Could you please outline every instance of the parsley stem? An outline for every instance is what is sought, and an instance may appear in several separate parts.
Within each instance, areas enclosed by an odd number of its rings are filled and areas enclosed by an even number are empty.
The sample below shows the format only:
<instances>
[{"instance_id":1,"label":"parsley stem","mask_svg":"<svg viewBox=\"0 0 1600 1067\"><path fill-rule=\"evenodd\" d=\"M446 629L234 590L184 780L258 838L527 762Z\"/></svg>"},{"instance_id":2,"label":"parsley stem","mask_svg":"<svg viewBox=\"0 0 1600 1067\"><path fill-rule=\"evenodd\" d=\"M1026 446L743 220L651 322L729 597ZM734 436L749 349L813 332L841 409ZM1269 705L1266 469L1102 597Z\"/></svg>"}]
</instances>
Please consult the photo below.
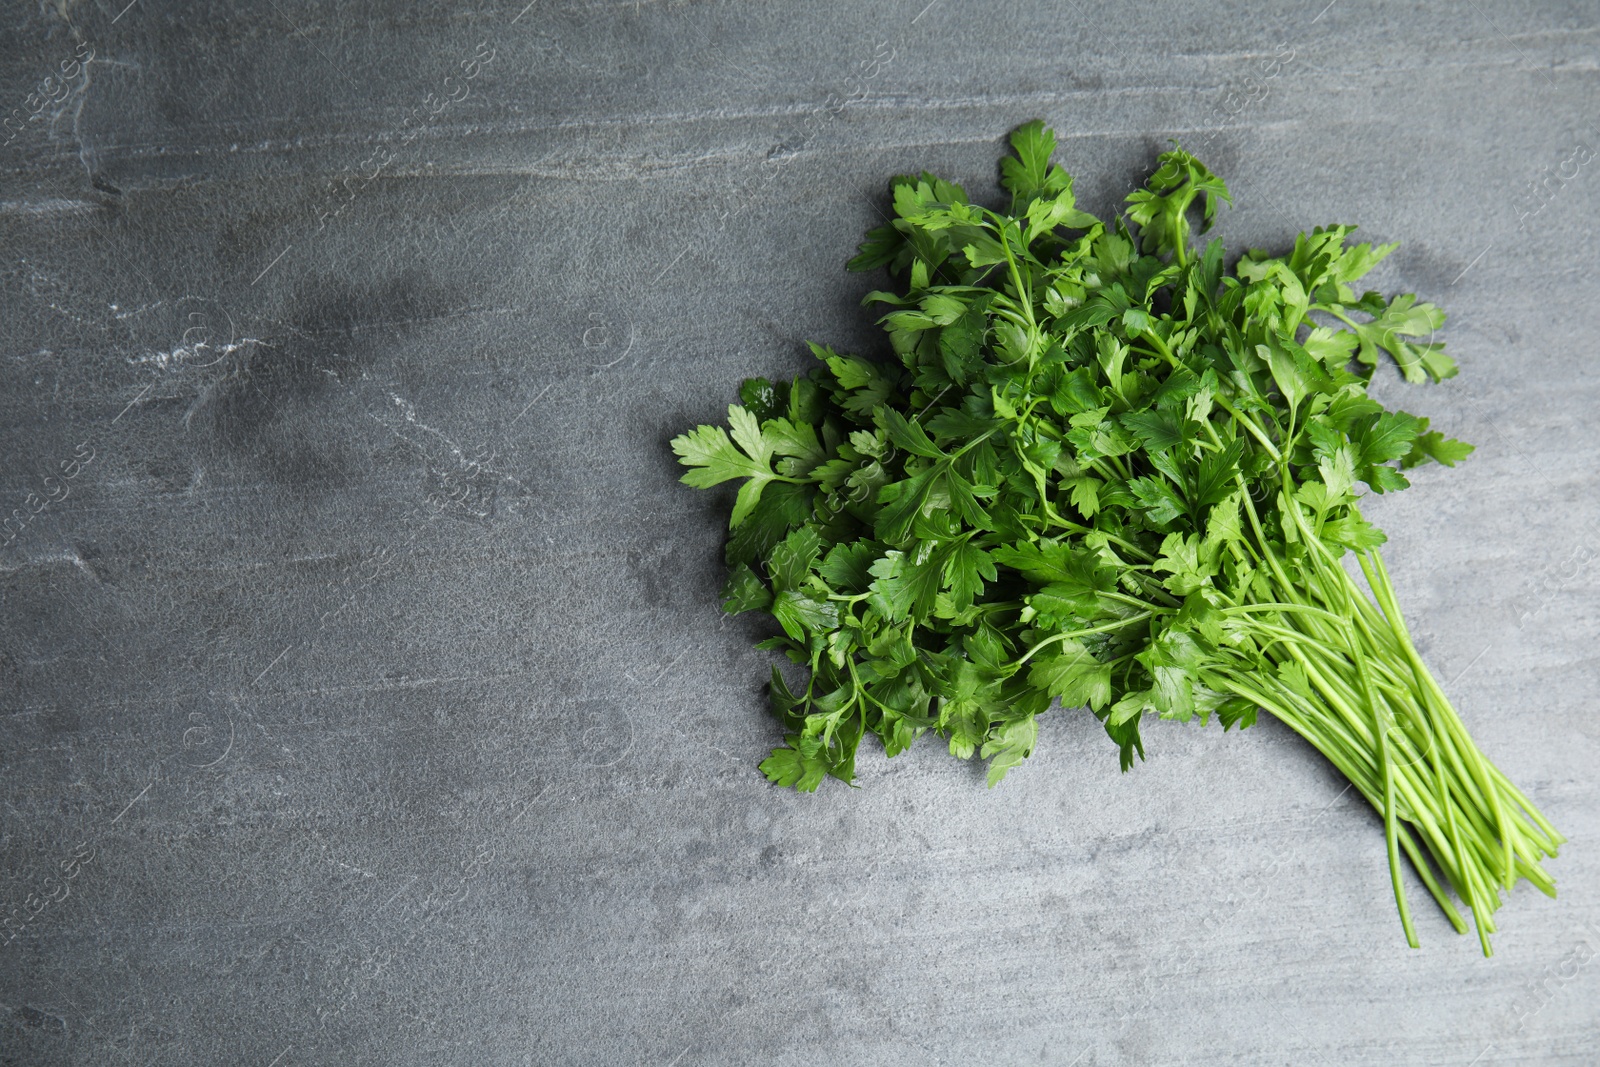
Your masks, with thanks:
<instances>
[{"instance_id":1,"label":"parsley stem","mask_svg":"<svg viewBox=\"0 0 1600 1067\"><path fill-rule=\"evenodd\" d=\"M1328 620L1336 625L1348 625L1348 621L1333 613L1322 609L1299 604L1272 602L1238 605L1221 610L1224 615L1229 615L1261 611L1278 612L1295 612L1315 615Z\"/></svg>"},{"instance_id":2,"label":"parsley stem","mask_svg":"<svg viewBox=\"0 0 1600 1067\"><path fill-rule=\"evenodd\" d=\"M1529 843L1548 855L1556 845L1517 812L1506 812L1500 780L1489 780L1491 764L1482 759L1411 644L1381 560L1358 554L1379 605L1374 609L1327 548L1309 536L1297 505L1285 501L1286 518L1300 529L1311 549L1300 578L1315 597L1345 611L1346 616L1292 600L1228 606L1222 613L1236 617L1268 612L1302 620L1307 632L1294 631L1264 620L1250 624L1252 630L1284 646L1286 655L1303 665L1308 680L1358 733L1337 741L1335 734L1323 738L1307 719L1299 731L1333 759L1335 747L1348 751L1337 763L1366 747L1375 786L1382 780L1381 796L1363 790L1385 816L1392 882L1396 877L1399 850L1418 863L1400 818L1415 819L1457 892L1472 908L1481 946L1487 955L1497 900L1487 885L1522 875L1543 891L1554 891ZM1403 926L1409 909L1397 887ZM1285 592L1298 587L1280 573Z\"/></svg>"},{"instance_id":3,"label":"parsley stem","mask_svg":"<svg viewBox=\"0 0 1600 1067\"><path fill-rule=\"evenodd\" d=\"M1235 421L1254 437L1262 445L1268 456L1276 462L1282 459L1278 449L1253 420L1238 411L1227 398L1219 392L1213 395L1213 400L1233 417Z\"/></svg>"},{"instance_id":4,"label":"parsley stem","mask_svg":"<svg viewBox=\"0 0 1600 1067\"><path fill-rule=\"evenodd\" d=\"M1393 588L1381 557L1375 550L1358 557L1368 580L1390 620L1391 627L1426 697L1435 703L1441 714L1458 726L1459 720L1416 652L1402 615L1395 600ZM1512 859L1511 830L1499 798L1499 793L1490 786L1482 758L1475 746L1468 746L1467 766L1479 780L1489 798L1496 823L1501 829L1503 849L1507 858L1502 880L1508 889L1515 883Z\"/></svg>"},{"instance_id":5,"label":"parsley stem","mask_svg":"<svg viewBox=\"0 0 1600 1067\"><path fill-rule=\"evenodd\" d=\"M987 212L997 220L1001 248L1007 261L1019 302L1026 315L1029 328L1030 367L1033 359L1032 351L1038 335L1038 326L1033 311L1033 303L1031 287L1025 286L1010 247L1008 235L1008 224L1010 220L991 212ZM1017 226L1020 239L1022 233L1020 220Z\"/></svg>"},{"instance_id":6,"label":"parsley stem","mask_svg":"<svg viewBox=\"0 0 1600 1067\"><path fill-rule=\"evenodd\" d=\"M1350 753L1320 734L1294 710L1295 695L1282 691L1276 700L1253 684L1230 674L1218 679L1226 689L1255 703L1283 722L1327 757L1375 808L1381 807L1381 799L1350 759ZM1409 827L1401 826L1398 836L1400 844L1437 903L1458 933L1465 933L1466 925L1439 885L1419 851Z\"/></svg>"},{"instance_id":7,"label":"parsley stem","mask_svg":"<svg viewBox=\"0 0 1600 1067\"><path fill-rule=\"evenodd\" d=\"M949 463L960 457L999 431L999 427L993 427L972 439L955 452L950 454L944 462Z\"/></svg>"},{"instance_id":8,"label":"parsley stem","mask_svg":"<svg viewBox=\"0 0 1600 1067\"><path fill-rule=\"evenodd\" d=\"M1411 947L1420 947L1405 895L1401 878L1398 842L1397 817L1395 807L1395 775L1391 762L1388 736L1391 728L1387 719L1388 706L1376 700L1360 641L1351 641L1349 645L1366 705L1376 713L1374 728L1384 786L1384 815L1386 844L1392 885L1404 932ZM1299 524L1299 508L1290 504L1291 510ZM1282 474L1286 480L1289 474L1285 468ZM1462 852L1457 840L1457 853Z\"/></svg>"},{"instance_id":9,"label":"parsley stem","mask_svg":"<svg viewBox=\"0 0 1600 1067\"><path fill-rule=\"evenodd\" d=\"M1058 513L1053 515L1054 522L1066 530L1087 534L1094 533L1104 537L1108 541L1143 559L1146 563L1153 562L1156 557L1142 549L1135 544L1113 534L1076 523L1060 517Z\"/></svg>"},{"instance_id":10,"label":"parsley stem","mask_svg":"<svg viewBox=\"0 0 1600 1067\"><path fill-rule=\"evenodd\" d=\"M1157 612L1147 611L1122 620L1080 630L1055 634L1038 643L1016 662L1017 668L1026 663L1032 656L1043 648L1058 642L1099 633L1113 631L1154 616Z\"/></svg>"},{"instance_id":11,"label":"parsley stem","mask_svg":"<svg viewBox=\"0 0 1600 1067\"><path fill-rule=\"evenodd\" d=\"M1135 597L1113 591L1109 592L1102 591L1096 595L1155 613L1161 613L1158 607Z\"/></svg>"}]
</instances>

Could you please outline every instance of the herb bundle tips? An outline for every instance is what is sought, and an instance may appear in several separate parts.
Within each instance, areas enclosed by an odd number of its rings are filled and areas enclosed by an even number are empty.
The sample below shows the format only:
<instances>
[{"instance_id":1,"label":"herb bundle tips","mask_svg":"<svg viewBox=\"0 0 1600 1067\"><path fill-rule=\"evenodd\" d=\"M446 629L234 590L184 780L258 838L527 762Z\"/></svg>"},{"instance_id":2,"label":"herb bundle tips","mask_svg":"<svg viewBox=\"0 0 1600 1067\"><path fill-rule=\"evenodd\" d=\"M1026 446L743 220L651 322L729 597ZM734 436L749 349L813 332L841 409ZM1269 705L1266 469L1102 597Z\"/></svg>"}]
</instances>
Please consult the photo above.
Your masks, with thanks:
<instances>
[{"instance_id":1,"label":"herb bundle tips","mask_svg":"<svg viewBox=\"0 0 1600 1067\"><path fill-rule=\"evenodd\" d=\"M1404 890L1401 854L1458 932L1467 930L1452 898L1471 910L1485 955L1503 893L1523 878L1553 897L1555 884L1540 864L1565 839L1479 750L1415 648L1378 549L1386 537L1360 514L1358 485L1379 494L1408 487L1405 471L1430 461L1452 466L1473 448L1431 429L1427 419L1385 408L1366 393L1378 364L1392 361L1411 383L1453 377L1457 368L1433 337L1445 317L1434 305L1352 287L1396 246L1351 243L1349 225L1302 232L1286 256L1251 249L1227 269L1220 240L1197 244L1230 194L1221 180L1183 150L1170 151L1110 225L1076 207L1070 176L1052 162L1055 135L1036 120L1016 130L1000 169L1008 210L972 204L963 188L926 173L892 180L894 221L869 232L850 269L887 269L896 287L871 293L897 362L869 360L812 345L820 365L786 384L746 379L725 428L703 425L671 442L696 488L739 480L727 545L726 612L766 611L781 632L763 643L807 670L801 686L773 667L769 695L787 742L760 765L772 782L812 791L828 776L851 783L860 740L871 732L892 757L932 730L956 757L987 759L991 786L1035 749L1038 716L1054 705L1089 708L1118 747L1124 771L1142 754L1144 716L1250 727L1263 709L1323 753L1383 817L1393 894L1409 944L1418 944Z\"/></svg>"}]
</instances>

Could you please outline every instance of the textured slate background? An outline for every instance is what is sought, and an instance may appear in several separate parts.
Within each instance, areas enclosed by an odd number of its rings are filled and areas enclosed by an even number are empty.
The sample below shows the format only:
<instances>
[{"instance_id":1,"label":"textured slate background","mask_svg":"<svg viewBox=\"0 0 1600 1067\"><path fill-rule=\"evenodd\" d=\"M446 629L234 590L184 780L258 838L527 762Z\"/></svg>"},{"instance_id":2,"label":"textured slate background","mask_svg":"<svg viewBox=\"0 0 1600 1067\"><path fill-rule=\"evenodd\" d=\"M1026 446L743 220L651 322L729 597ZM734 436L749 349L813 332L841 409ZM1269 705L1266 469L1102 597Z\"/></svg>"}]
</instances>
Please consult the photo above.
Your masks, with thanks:
<instances>
[{"instance_id":1,"label":"textured slate background","mask_svg":"<svg viewBox=\"0 0 1600 1067\"><path fill-rule=\"evenodd\" d=\"M1591 4L1210 4L537 2L531 5L66 0L11 4L0 21L0 105L20 116L0 157L0 503L28 519L0 559L0 1064L923 1064L1582 1064L1600 1057L1600 822L1596 802L1600 519L1594 220L1600 211L1597 117L1597 15ZM1341 220L1404 243L1378 280L1444 304L1461 377L1435 389L1383 388L1480 449L1458 470L1425 469L1410 492L1370 504L1419 641L1483 747L1569 835L1554 903L1521 885L1503 911L1493 960L1450 931L1413 879L1423 950L1406 949L1390 898L1379 822L1315 753L1270 722L1244 735L1163 724L1149 731L1150 762L1124 777L1100 728L1080 711L1051 716L1034 759L994 791L928 740L903 759L864 758L863 788L801 796L767 787L754 767L778 733L763 708L756 625L717 612L723 499L676 485L667 439L722 412L740 376L804 368L803 339L881 350L843 261L878 214L890 174L927 167L990 196L1003 133L1036 114L1055 124L1085 204L1106 212L1174 135L1202 152L1238 194L1221 230L1231 247L1283 247L1298 228Z\"/></svg>"}]
</instances>

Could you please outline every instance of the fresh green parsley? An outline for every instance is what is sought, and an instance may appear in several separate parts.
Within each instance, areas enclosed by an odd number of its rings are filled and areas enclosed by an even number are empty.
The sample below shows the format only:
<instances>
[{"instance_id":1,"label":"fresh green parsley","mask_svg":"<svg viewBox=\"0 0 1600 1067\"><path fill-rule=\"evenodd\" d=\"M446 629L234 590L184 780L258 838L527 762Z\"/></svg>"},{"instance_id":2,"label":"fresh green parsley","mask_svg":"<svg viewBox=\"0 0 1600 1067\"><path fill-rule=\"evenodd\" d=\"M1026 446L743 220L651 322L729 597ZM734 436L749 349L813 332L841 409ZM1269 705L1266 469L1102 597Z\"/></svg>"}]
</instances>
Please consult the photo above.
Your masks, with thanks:
<instances>
[{"instance_id":1,"label":"fresh green parsley","mask_svg":"<svg viewBox=\"0 0 1600 1067\"><path fill-rule=\"evenodd\" d=\"M1553 897L1555 885L1540 864L1565 839L1480 752L1414 646L1378 549L1386 537L1360 514L1359 496L1407 488L1407 471L1430 461L1453 467L1473 450L1408 412L1388 410L1366 392L1378 364L1391 361L1411 383L1450 378L1457 368L1435 337L1445 314L1409 293L1389 299L1354 286L1396 246L1351 243L1349 225L1301 233L1285 256L1250 249L1229 268L1220 241L1198 242L1230 195L1224 182L1182 149L1171 150L1111 224L1078 209L1051 131L1036 120L1015 131L1000 176L1010 203L1001 211L973 203L963 188L926 173L892 180L894 221L870 231L849 268L887 271L895 287L873 292L895 361L865 359L813 344L819 366L787 383L746 379L724 428L703 425L671 442L696 488L735 481L724 610L770 614L775 634L762 643L804 670L795 681L774 665L769 699L787 737L760 767L774 783L812 792L828 777L852 783L861 739L872 733L892 757L933 731L956 757L986 759L991 787L1034 751L1038 716L1055 706L1089 708L1118 747L1124 771L1142 754L1145 716L1250 727L1264 709L1321 751L1383 816L1393 890L1408 943L1418 944L1401 880L1401 853L1459 933L1467 929L1451 897L1470 908L1485 955L1502 895L1521 877ZM1371 595L1344 568L1347 555L1359 566Z\"/></svg>"}]
</instances>

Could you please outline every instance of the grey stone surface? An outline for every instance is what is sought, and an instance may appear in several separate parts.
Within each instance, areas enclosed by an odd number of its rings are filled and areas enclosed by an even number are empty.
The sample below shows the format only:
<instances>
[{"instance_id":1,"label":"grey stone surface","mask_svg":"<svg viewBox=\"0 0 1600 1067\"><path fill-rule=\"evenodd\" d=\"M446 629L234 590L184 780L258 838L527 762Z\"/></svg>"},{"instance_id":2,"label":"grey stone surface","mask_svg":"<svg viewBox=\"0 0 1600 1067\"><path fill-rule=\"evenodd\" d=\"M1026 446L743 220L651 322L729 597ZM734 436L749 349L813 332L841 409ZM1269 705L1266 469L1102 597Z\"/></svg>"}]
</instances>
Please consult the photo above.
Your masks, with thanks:
<instances>
[{"instance_id":1,"label":"grey stone surface","mask_svg":"<svg viewBox=\"0 0 1600 1067\"><path fill-rule=\"evenodd\" d=\"M0 111L17 115L0 156L0 501L28 519L0 556L0 1025L0 1064L30 1064L1169 1064L1593 1064L1600 1061L1600 822L1596 802L1600 520L1595 249L1600 163L1562 167L1578 143L1597 150L1597 11L1583 3L1089 5L1038 1L783 5L683 2L453 4L63 0L10 6L0 20ZM1298 228L1342 220L1403 244L1380 281L1446 305L1460 378L1398 399L1479 446L1471 461L1370 506L1420 643L1482 746L1567 834L1554 902L1521 885L1502 912L1493 960L1451 930L1412 882L1423 949L1407 950L1390 899L1380 825L1316 753L1270 722L1242 735L1161 724L1133 774L1085 713L1052 715L1033 759L994 791L928 740L892 763L864 752L862 788L799 796L767 786L754 767L778 734L763 708L757 625L717 612L723 498L676 485L667 439L720 413L741 376L802 369L806 338L881 351L845 261L899 170L929 168L990 196L1004 132L1035 115L1051 121L1086 204L1106 212L1171 136L1199 149L1239 194L1221 229L1231 247L1284 245ZM1536 214L1525 192L1547 170L1569 176Z\"/></svg>"}]
</instances>

